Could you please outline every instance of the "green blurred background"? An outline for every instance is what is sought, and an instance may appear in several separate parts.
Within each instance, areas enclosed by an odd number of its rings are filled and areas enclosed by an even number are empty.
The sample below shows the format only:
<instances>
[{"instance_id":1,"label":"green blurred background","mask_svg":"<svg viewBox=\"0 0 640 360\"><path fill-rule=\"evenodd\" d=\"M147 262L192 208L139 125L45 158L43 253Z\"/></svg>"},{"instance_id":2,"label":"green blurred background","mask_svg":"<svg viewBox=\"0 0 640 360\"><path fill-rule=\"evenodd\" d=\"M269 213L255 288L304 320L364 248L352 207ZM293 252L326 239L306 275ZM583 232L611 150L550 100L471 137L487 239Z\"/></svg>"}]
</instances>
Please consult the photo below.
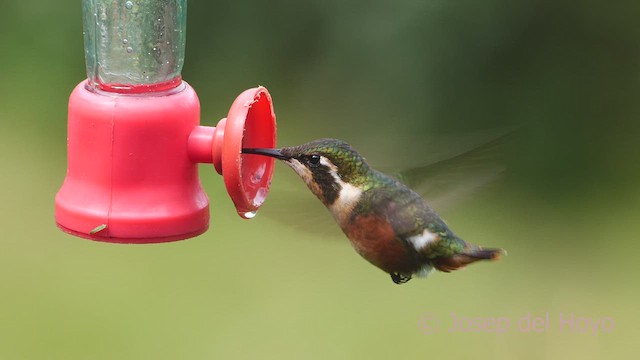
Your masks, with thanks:
<instances>
[{"instance_id":1,"label":"green blurred background","mask_svg":"<svg viewBox=\"0 0 640 360\"><path fill-rule=\"evenodd\" d=\"M0 68L4 70L0 90L0 156L2 167L0 209L0 359L386 359L390 358L567 359L627 359L639 356L640 316L638 273L635 263L640 225L639 148L640 130L640 6L633 2L465 0L351 1L189 1L187 53L183 76L200 94L203 124L214 125L241 91L258 84L269 87L278 114L279 144L290 145L325 136L343 138L363 152L371 163L400 168L440 159L470 134L516 126L521 130L509 145L507 174L502 181L462 201L442 213L457 234L475 243L506 248L510 254L504 260L397 286L386 275L359 258L334 226L321 235L283 224L287 203L284 194L292 188L312 199L290 170L278 164L269 200L254 221L237 217L219 176L203 165L200 176L212 202L211 230L196 239L160 245L127 246L91 242L65 235L54 226L53 199L65 176L66 106L72 88L85 77L80 1L46 1L0 2ZM508 317L512 322L506 334L449 332L453 315L485 318ZM559 316L614 319L614 328L593 334L559 326ZM522 332L514 322L526 315L543 316L548 312L551 321L544 332ZM318 204L309 211L310 223L326 221L328 213ZM424 324L425 315L440 319L434 325Z\"/></svg>"}]
</instances>

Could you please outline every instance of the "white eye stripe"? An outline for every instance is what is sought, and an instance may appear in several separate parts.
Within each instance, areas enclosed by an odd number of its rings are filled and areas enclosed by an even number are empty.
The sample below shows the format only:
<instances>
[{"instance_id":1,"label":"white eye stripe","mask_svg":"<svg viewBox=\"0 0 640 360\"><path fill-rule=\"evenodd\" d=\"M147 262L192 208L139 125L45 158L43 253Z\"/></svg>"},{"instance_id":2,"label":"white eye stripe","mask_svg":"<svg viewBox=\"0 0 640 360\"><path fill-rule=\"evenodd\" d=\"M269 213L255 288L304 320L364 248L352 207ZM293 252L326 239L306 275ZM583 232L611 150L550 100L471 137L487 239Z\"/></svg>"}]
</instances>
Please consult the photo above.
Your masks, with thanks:
<instances>
[{"instance_id":1,"label":"white eye stripe","mask_svg":"<svg viewBox=\"0 0 640 360\"><path fill-rule=\"evenodd\" d=\"M338 168L327 158L321 155L320 160L320 164L328 168L329 172L339 185L344 185L344 183L338 174Z\"/></svg>"},{"instance_id":2,"label":"white eye stripe","mask_svg":"<svg viewBox=\"0 0 640 360\"><path fill-rule=\"evenodd\" d=\"M337 167L327 158L324 156L320 156L320 164L325 166L334 171L337 171Z\"/></svg>"}]
</instances>

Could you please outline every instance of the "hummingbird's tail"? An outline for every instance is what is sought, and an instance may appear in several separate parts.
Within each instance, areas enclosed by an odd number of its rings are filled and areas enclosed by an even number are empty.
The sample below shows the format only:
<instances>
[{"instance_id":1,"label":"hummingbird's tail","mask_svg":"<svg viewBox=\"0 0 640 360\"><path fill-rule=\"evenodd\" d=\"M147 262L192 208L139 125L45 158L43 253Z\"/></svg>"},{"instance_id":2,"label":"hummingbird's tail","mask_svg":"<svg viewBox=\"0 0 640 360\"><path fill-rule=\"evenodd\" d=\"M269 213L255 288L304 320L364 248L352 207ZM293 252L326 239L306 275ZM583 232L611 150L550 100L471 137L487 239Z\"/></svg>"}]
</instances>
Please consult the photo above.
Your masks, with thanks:
<instances>
[{"instance_id":1,"label":"hummingbird's tail","mask_svg":"<svg viewBox=\"0 0 640 360\"><path fill-rule=\"evenodd\" d=\"M498 248L493 248L485 249L480 247L476 247L476 248L464 251L464 254L473 258L480 260L498 260L504 255L506 255L506 251L502 249Z\"/></svg>"},{"instance_id":2,"label":"hummingbird's tail","mask_svg":"<svg viewBox=\"0 0 640 360\"><path fill-rule=\"evenodd\" d=\"M432 265L437 269L444 272L448 272L462 268L471 263L481 260L498 260L504 255L506 255L506 251L498 248L488 249L473 246L467 249L462 253L447 257L437 258L432 260Z\"/></svg>"}]
</instances>

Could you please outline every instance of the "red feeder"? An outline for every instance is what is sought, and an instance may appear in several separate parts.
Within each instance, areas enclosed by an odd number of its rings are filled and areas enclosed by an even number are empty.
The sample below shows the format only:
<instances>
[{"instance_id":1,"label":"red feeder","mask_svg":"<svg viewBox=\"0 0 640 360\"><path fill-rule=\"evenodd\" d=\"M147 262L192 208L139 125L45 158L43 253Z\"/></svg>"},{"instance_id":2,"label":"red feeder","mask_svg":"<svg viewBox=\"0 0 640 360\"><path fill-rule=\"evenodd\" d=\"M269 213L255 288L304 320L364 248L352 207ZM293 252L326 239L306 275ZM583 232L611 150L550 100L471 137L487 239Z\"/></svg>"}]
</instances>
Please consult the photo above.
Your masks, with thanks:
<instances>
[{"instance_id":1,"label":"red feeder","mask_svg":"<svg viewBox=\"0 0 640 360\"><path fill-rule=\"evenodd\" d=\"M186 25L184 10L185 0L177 0L173 12L165 6L137 8L130 2L84 0L85 44L89 79L79 84L70 96L68 124L68 168L66 178L55 199L57 225L65 232L94 240L123 243L149 243L171 241L193 237L207 230L209 222L209 203L198 177L197 163L213 163L217 172L222 175L228 192L240 216L250 219L266 199L274 167L274 160L266 157L243 157L241 147L276 147L276 124L271 98L266 88L259 87L246 90L236 98L227 115L216 127L199 126L200 108L196 92L180 78L184 47L184 31L164 32L158 36L177 36L171 39L161 39L160 43L167 45L166 51L145 48L148 37L143 30L160 31L156 23L147 24L145 18L161 20L180 30ZM143 12L152 12L152 17L138 16ZM101 42L95 47L97 33ZM103 20L97 14L107 14Z\"/></svg>"}]
</instances>

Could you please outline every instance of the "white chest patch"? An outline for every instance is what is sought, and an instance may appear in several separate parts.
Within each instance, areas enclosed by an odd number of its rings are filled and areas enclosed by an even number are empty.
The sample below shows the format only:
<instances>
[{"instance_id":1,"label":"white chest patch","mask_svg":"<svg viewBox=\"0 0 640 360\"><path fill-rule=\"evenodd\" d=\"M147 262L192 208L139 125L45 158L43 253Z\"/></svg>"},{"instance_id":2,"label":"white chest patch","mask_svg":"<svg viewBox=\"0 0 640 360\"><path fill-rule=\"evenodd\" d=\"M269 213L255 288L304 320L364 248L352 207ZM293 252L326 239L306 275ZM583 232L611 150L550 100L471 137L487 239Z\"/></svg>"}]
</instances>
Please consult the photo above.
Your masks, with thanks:
<instances>
[{"instance_id":1,"label":"white chest patch","mask_svg":"<svg viewBox=\"0 0 640 360\"><path fill-rule=\"evenodd\" d=\"M408 238L409 242L413 245L416 250L419 251L423 249L433 243L439 240L439 235L432 233L425 229L422 233Z\"/></svg>"},{"instance_id":2,"label":"white chest patch","mask_svg":"<svg viewBox=\"0 0 640 360\"><path fill-rule=\"evenodd\" d=\"M362 193L361 189L357 187L347 183L340 183L341 188L338 197L335 202L331 205L332 211L334 207L342 209L347 208L352 208L356 205L359 200Z\"/></svg>"}]
</instances>

